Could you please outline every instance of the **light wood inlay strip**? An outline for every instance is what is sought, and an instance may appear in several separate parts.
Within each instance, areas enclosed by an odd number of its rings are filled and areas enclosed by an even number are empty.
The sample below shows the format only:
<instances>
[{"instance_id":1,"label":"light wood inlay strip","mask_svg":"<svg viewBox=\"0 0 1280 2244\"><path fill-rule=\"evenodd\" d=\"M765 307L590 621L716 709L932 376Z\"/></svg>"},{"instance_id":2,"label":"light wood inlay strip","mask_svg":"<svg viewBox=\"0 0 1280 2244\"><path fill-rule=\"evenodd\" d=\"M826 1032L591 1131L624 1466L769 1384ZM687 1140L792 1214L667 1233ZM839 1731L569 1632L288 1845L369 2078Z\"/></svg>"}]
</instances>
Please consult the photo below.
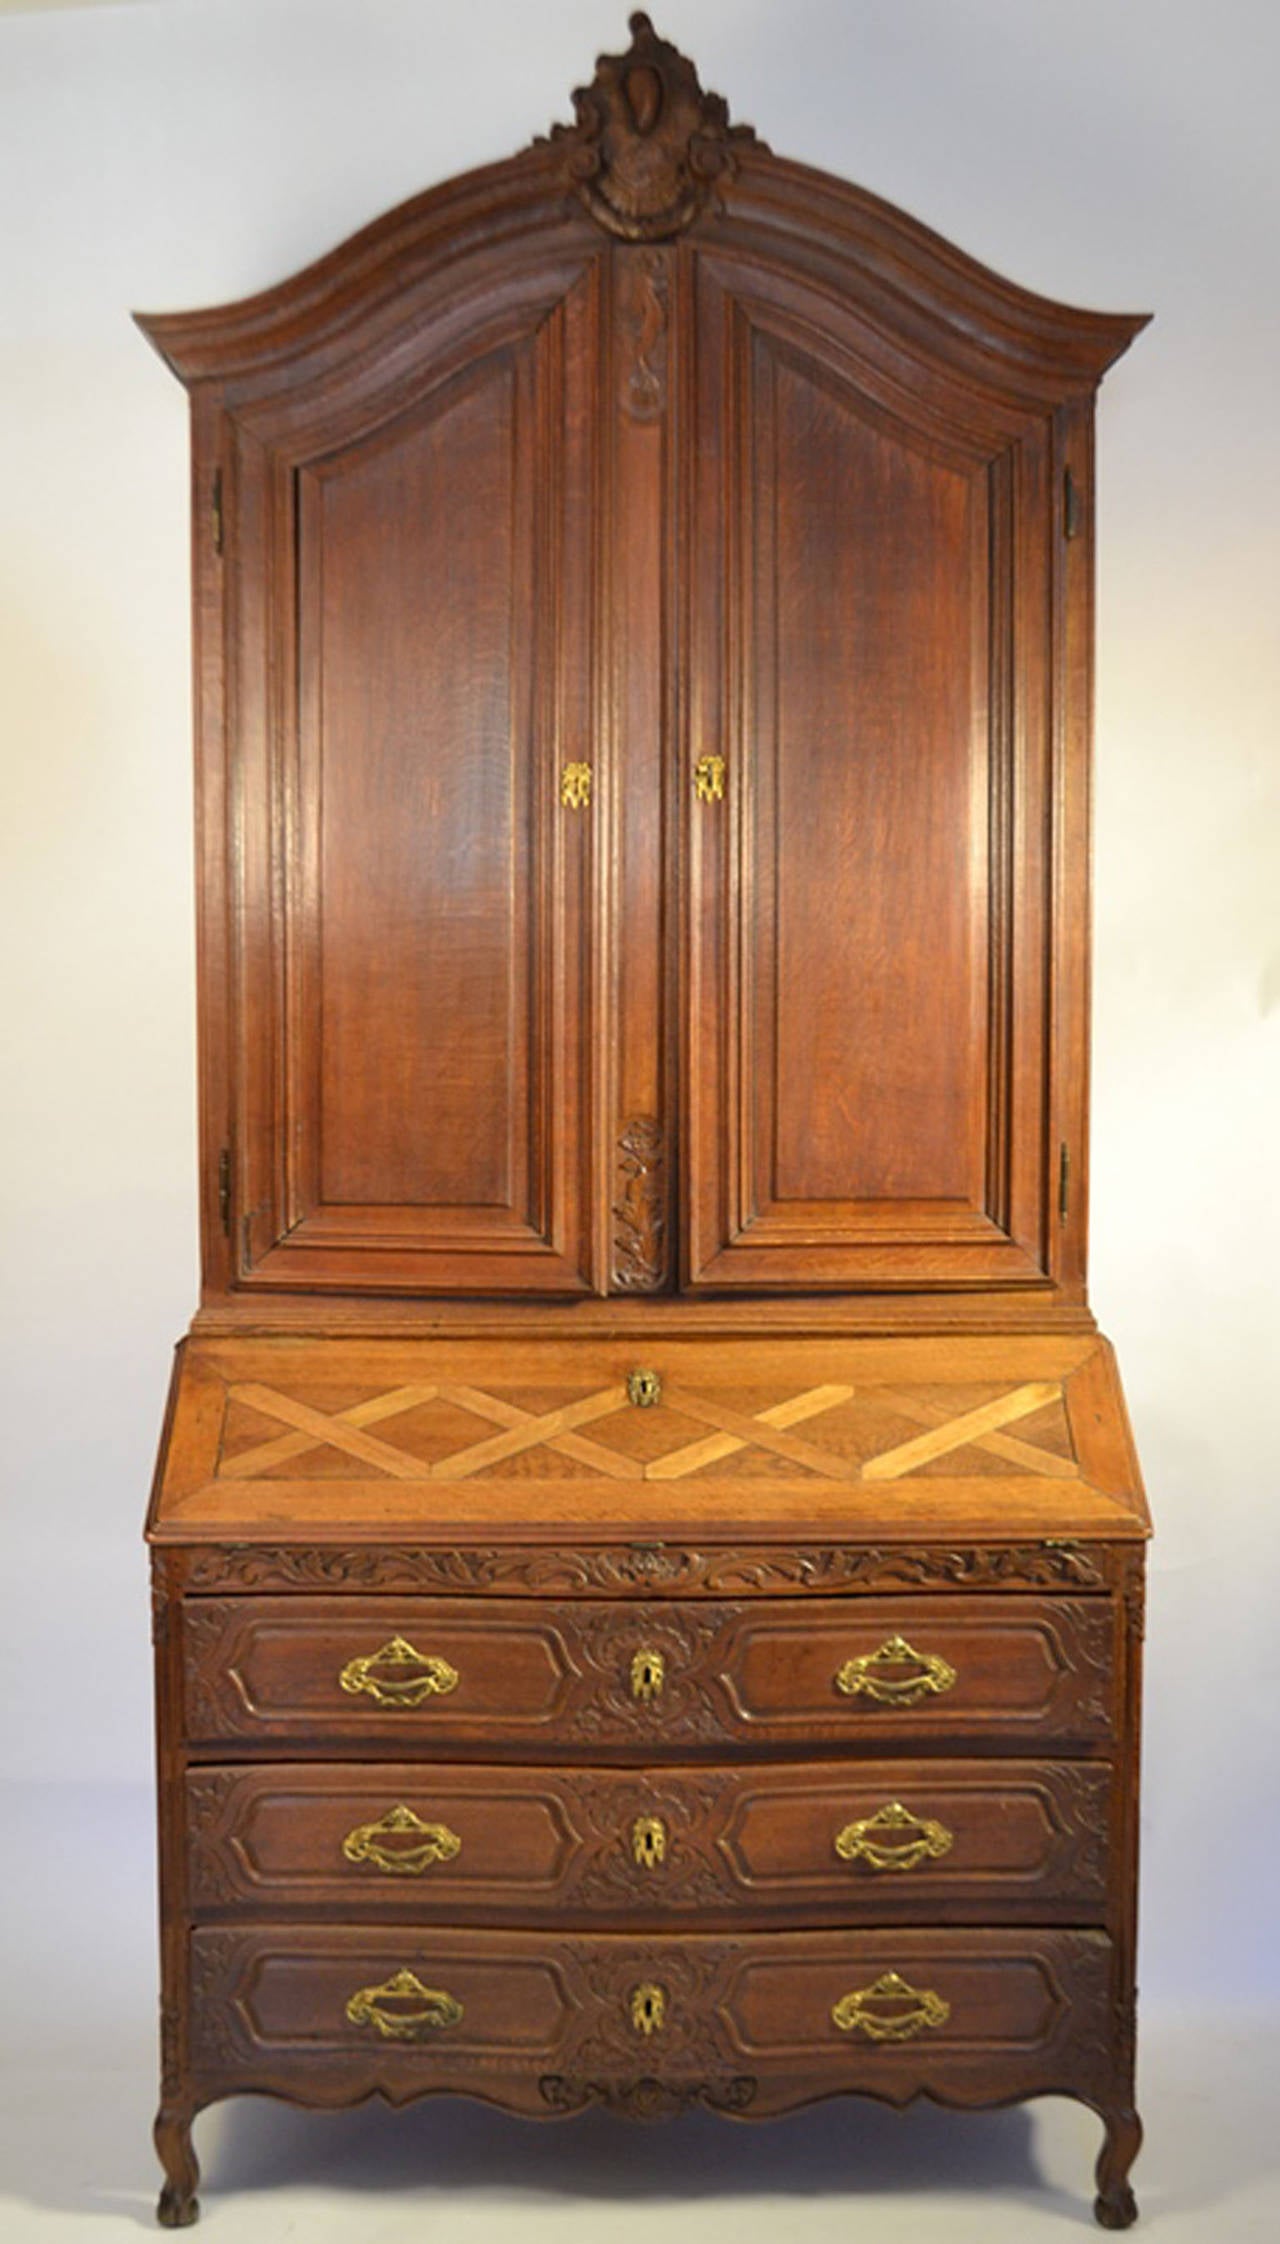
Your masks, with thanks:
<instances>
[{"instance_id":1,"label":"light wood inlay strip","mask_svg":"<svg viewBox=\"0 0 1280 2244\"><path fill-rule=\"evenodd\" d=\"M619 1479L634 1481L641 1476L637 1462L572 1431L548 1437L544 1446ZM505 1427L513 1429L533 1423L535 1415L477 1389L455 1383L439 1387L440 1398Z\"/></svg>"},{"instance_id":2,"label":"light wood inlay strip","mask_svg":"<svg viewBox=\"0 0 1280 2244\"><path fill-rule=\"evenodd\" d=\"M307 1453L319 1444L311 1436L296 1432L282 1435L220 1463L218 1478L251 1478L278 1464ZM433 1385L402 1388L374 1397L334 1414L332 1422L360 1428L403 1413L435 1398L439 1390Z\"/></svg>"},{"instance_id":3,"label":"light wood inlay strip","mask_svg":"<svg viewBox=\"0 0 1280 2244\"><path fill-rule=\"evenodd\" d=\"M626 1403L626 1389L619 1385L537 1417L527 1419L524 1423L439 1461L431 1470L431 1479L447 1481L468 1477L494 1463L500 1462L552 1437L571 1432L578 1426L613 1413Z\"/></svg>"},{"instance_id":4,"label":"light wood inlay strip","mask_svg":"<svg viewBox=\"0 0 1280 2244\"><path fill-rule=\"evenodd\" d=\"M856 1467L845 1460L822 1450L760 1419L744 1415L682 1388L667 1387L664 1395L672 1408L695 1420L736 1436L742 1444L762 1446L827 1477L847 1481L856 1477Z\"/></svg>"},{"instance_id":5,"label":"light wood inlay strip","mask_svg":"<svg viewBox=\"0 0 1280 2244\"><path fill-rule=\"evenodd\" d=\"M1043 1473L1050 1477L1079 1478L1079 1466L1073 1457L1066 1457L1010 1435L995 1431L988 1434L971 1437L972 1444L1021 1467ZM904 1391L884 1386L876 1391L894 1410L926 1427L939 1427L951 1423L951 1416L944 1406L926 1402Z\"/></svg>"},{"instance_id":6,"label":"light wood inlay strip","mask_svg":"<svg viewBox=\"0 0 1280 2244\"><path fill-rule=\"evenodd\" d=\"M328 1443L397 1478L419 1480L428 1477L429 1469L418 1459L351 1426L263 1386L248 1384L230 1388L232 1396L266 1415L272 1416L311 1436L313 1443Z\"/></svg>"},{"instance_id":7,"label":"light wood inlay strip","mask_svg":"<svg viewBox=\"0 0 1280 2244\"><path fill-rule=\"evenodd\" d=\"M875 1481L898 1478L935 1459L966 1445L979 1435L987 1434L1021 1417L1027 1416L1060 1396L1059 1382L1030 1383L868 1460L862 1468L862 1478Z\"/></svg>"},{"instance_id":8,"label":"light wood inlay strip","mask_svg":"<svg viewBox=\"0 0 1280 2244\"><path fill-rule=\"evenodd\" d=\"M749 1446L745 1436L718 1434L684 1446L649 1464L645 1471L645 1479L662 1481L682 1478L708 1464L720 1461ZM759 1423L777 1429L799 1423L850 1399L855 1391L852 1387L827 1385L790 1398L755 1415Z\"/></svg>"}]
</instances>

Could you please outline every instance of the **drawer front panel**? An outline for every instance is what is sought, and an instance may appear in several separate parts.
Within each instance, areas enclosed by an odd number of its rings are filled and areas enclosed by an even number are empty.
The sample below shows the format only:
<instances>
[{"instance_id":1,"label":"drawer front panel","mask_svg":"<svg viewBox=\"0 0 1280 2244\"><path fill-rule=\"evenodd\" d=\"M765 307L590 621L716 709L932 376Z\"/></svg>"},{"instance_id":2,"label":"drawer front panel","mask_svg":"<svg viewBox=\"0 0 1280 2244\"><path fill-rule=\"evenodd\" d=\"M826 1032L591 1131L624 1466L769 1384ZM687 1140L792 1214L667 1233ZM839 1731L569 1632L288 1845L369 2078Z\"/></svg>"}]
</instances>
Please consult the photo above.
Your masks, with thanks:
<instances>
[{"instance_id":1,"label":"drawer front panel","mask_svg":"<svg viewBox=\"0 0 1280 2244\"><path fill-rule=\"evenodd\" d=\"M560 1608L498 1601L290 1598L194 1599L184 1607L186 1711L189 1738L196 1744L233 1739L376 1744L376 1751L495 1748L539 1756L587 1747L660 1757L731 1744L736 1748L827 1743L884 1753L893 1746L973 1734L1005 1746L1030 1741L1085 1742L1106 1739L1114 1730L1114 1613L1110 1599L1007 1596L783 1601L679 1607L619 1602Z\"/></svg>"},{"instance_id":2,"label":"drawer front panel","mask_svg":"<svg viewBox=\"0 0 1280 2244\"><path fill-rule=\"evenodd\" d=\"M468 2089L526 2111L566 2111L595 2100L656 2111L698 2099L738 2112L774 2110L847 2087L903 2101L922 2090L965 2103L1053 2089L1102 2091L1106 2085L1111 1950L1101 1932L912 1930L756 1934L737 1938L546 1937L525 1932L203 1927L192 1935L194 2065L204 2084L277 2086L336 2101L377 2088L397 2101L437 2089Z\"/></svg>"},{"instance_id":3,"label":"drawer front panel","mask_svg":"<svg viewBox=\"0 0 1280 2244\"><path fill-rule=\"evenodd\" d=\"M233 1909L277 1917L296 1908L383 1920L525 1922L540 1914L658 1924L717 1915L793 1921L839 1913L848 1921L902 1920L936 1905L976 1923L1035 1917L1080 1922L1101 1919L1105 1890L1111 1777L1108 1767L1090 1762L886 1762L768 1768L522 1770L421 1764L203 1768L187 1777L192 1895L197 1912Z\"/></svg>"}]
</instances>

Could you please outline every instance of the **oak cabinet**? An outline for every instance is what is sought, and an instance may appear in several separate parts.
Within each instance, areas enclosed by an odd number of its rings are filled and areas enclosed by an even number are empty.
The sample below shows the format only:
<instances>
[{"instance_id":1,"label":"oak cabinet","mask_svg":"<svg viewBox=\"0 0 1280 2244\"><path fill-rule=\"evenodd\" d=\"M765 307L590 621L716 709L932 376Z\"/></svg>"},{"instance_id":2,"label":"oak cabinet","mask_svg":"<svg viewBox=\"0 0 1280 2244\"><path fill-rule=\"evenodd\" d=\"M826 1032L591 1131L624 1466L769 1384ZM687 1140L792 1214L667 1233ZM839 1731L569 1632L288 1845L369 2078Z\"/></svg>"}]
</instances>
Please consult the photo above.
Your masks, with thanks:
<instances>
[{"instance_id":1,"label":"oak cabinet","mask_svg":"<svg viewBox=\"0 0 1280 2244\"><path fill-rule=\"evenodd\" d=\"M1104 2116L1098 2218L1131 2219L1135 1765L1145 1507L1116 1374L1085 1297L1093 392L1142 320L1069 310L999 280L899 211L767 150L641 15L549 140L406 204L289 282L233 307L141 321L193 399L204 1297L177 1367L151 1515L160 1703L165 2222L195 2217L191 2120L215 2096L250 2087L327 2103L473 2087L514 2109L775 2112L840 2088L979 2104L1060 2087Z\"/></svg>"}]
</instances>

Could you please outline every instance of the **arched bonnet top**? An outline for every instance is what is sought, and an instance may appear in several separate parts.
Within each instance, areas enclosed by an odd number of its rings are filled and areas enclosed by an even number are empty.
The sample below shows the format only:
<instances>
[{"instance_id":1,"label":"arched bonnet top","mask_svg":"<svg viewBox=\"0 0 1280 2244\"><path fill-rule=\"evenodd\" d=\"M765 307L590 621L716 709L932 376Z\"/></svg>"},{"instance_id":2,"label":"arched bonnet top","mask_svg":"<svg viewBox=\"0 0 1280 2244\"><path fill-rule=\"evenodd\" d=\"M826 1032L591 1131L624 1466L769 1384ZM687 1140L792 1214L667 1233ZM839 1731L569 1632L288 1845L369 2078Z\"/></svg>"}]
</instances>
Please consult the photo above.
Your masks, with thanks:
<instances>
[{"instance_id":1,"label":"arched bonnet top","mask_svg":"<svg viewBox=\"0 0 1280 2244\"><path fill-rule=\"evenodd\" d=\"M899 348L1014 407L1033 411L1090 391L1150 316L1099 313L1066 306L1009 283L894 206L830 174L776 156L749 126L731 123L725 100L702 89L694 65L636 12L626 54L599 57L592 83L574 92L575 119L512 158L460 175L398 206L293 277L248 299L203 311L135 315L144 333L187 387L210 384L245 402L406 330L420 304L452 290L483 291L487 271L576 263L608 243L689 242L712 251L719 243L762 264L804 274L813 286L849 300Z\"/></svg>"}]
</instances>

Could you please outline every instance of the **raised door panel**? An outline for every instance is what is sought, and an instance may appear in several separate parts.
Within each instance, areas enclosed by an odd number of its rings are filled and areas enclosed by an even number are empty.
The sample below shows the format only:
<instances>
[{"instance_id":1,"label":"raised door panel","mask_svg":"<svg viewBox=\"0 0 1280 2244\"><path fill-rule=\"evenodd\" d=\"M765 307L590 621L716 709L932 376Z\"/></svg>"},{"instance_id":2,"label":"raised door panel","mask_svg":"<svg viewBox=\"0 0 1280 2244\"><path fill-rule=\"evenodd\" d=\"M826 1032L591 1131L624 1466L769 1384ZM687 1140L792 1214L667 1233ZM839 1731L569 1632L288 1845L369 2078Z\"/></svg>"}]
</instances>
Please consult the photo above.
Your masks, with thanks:
<instances>
[{"instance_id":1,"label":"raised door panel","mask_svg":"<svg viewBox=\"0 0 1280 2244\"><path fill-rule=\"evenodd\" d=\"M904 380L901 358L860 328L856 310L824 310L807 290L704 259L697 282L698 410L690 585L697 683L692 712L688 1197L690 1282L704 1286L915 1286L1046 1283L1047 729L1044 678L1049 634L1046 425L952 400L940 379Z\"/></svg>"},{"instance_id":2,"label":"raised door panel","mask_svg":"<svg viewBox=\"0 0 1280 2244\"><path fill-rule=\"evenodd\" d=\"M248 519L260 504L268 600L241 600L241 692L263 708L261 772L253 770L254 727L241 708L246 788L262 790L247 817L239 919L240 1108L236 1153L238 1283L308 1288L580 1292L592 1287L591 820L561 800L561 772L589 739L595 470L588 428L600 353L598 290L590 270L558 302L434 361L426 345L416 378L336 406L266 443L242 433L237 486Z\"/></svg>"}]
</instances>

